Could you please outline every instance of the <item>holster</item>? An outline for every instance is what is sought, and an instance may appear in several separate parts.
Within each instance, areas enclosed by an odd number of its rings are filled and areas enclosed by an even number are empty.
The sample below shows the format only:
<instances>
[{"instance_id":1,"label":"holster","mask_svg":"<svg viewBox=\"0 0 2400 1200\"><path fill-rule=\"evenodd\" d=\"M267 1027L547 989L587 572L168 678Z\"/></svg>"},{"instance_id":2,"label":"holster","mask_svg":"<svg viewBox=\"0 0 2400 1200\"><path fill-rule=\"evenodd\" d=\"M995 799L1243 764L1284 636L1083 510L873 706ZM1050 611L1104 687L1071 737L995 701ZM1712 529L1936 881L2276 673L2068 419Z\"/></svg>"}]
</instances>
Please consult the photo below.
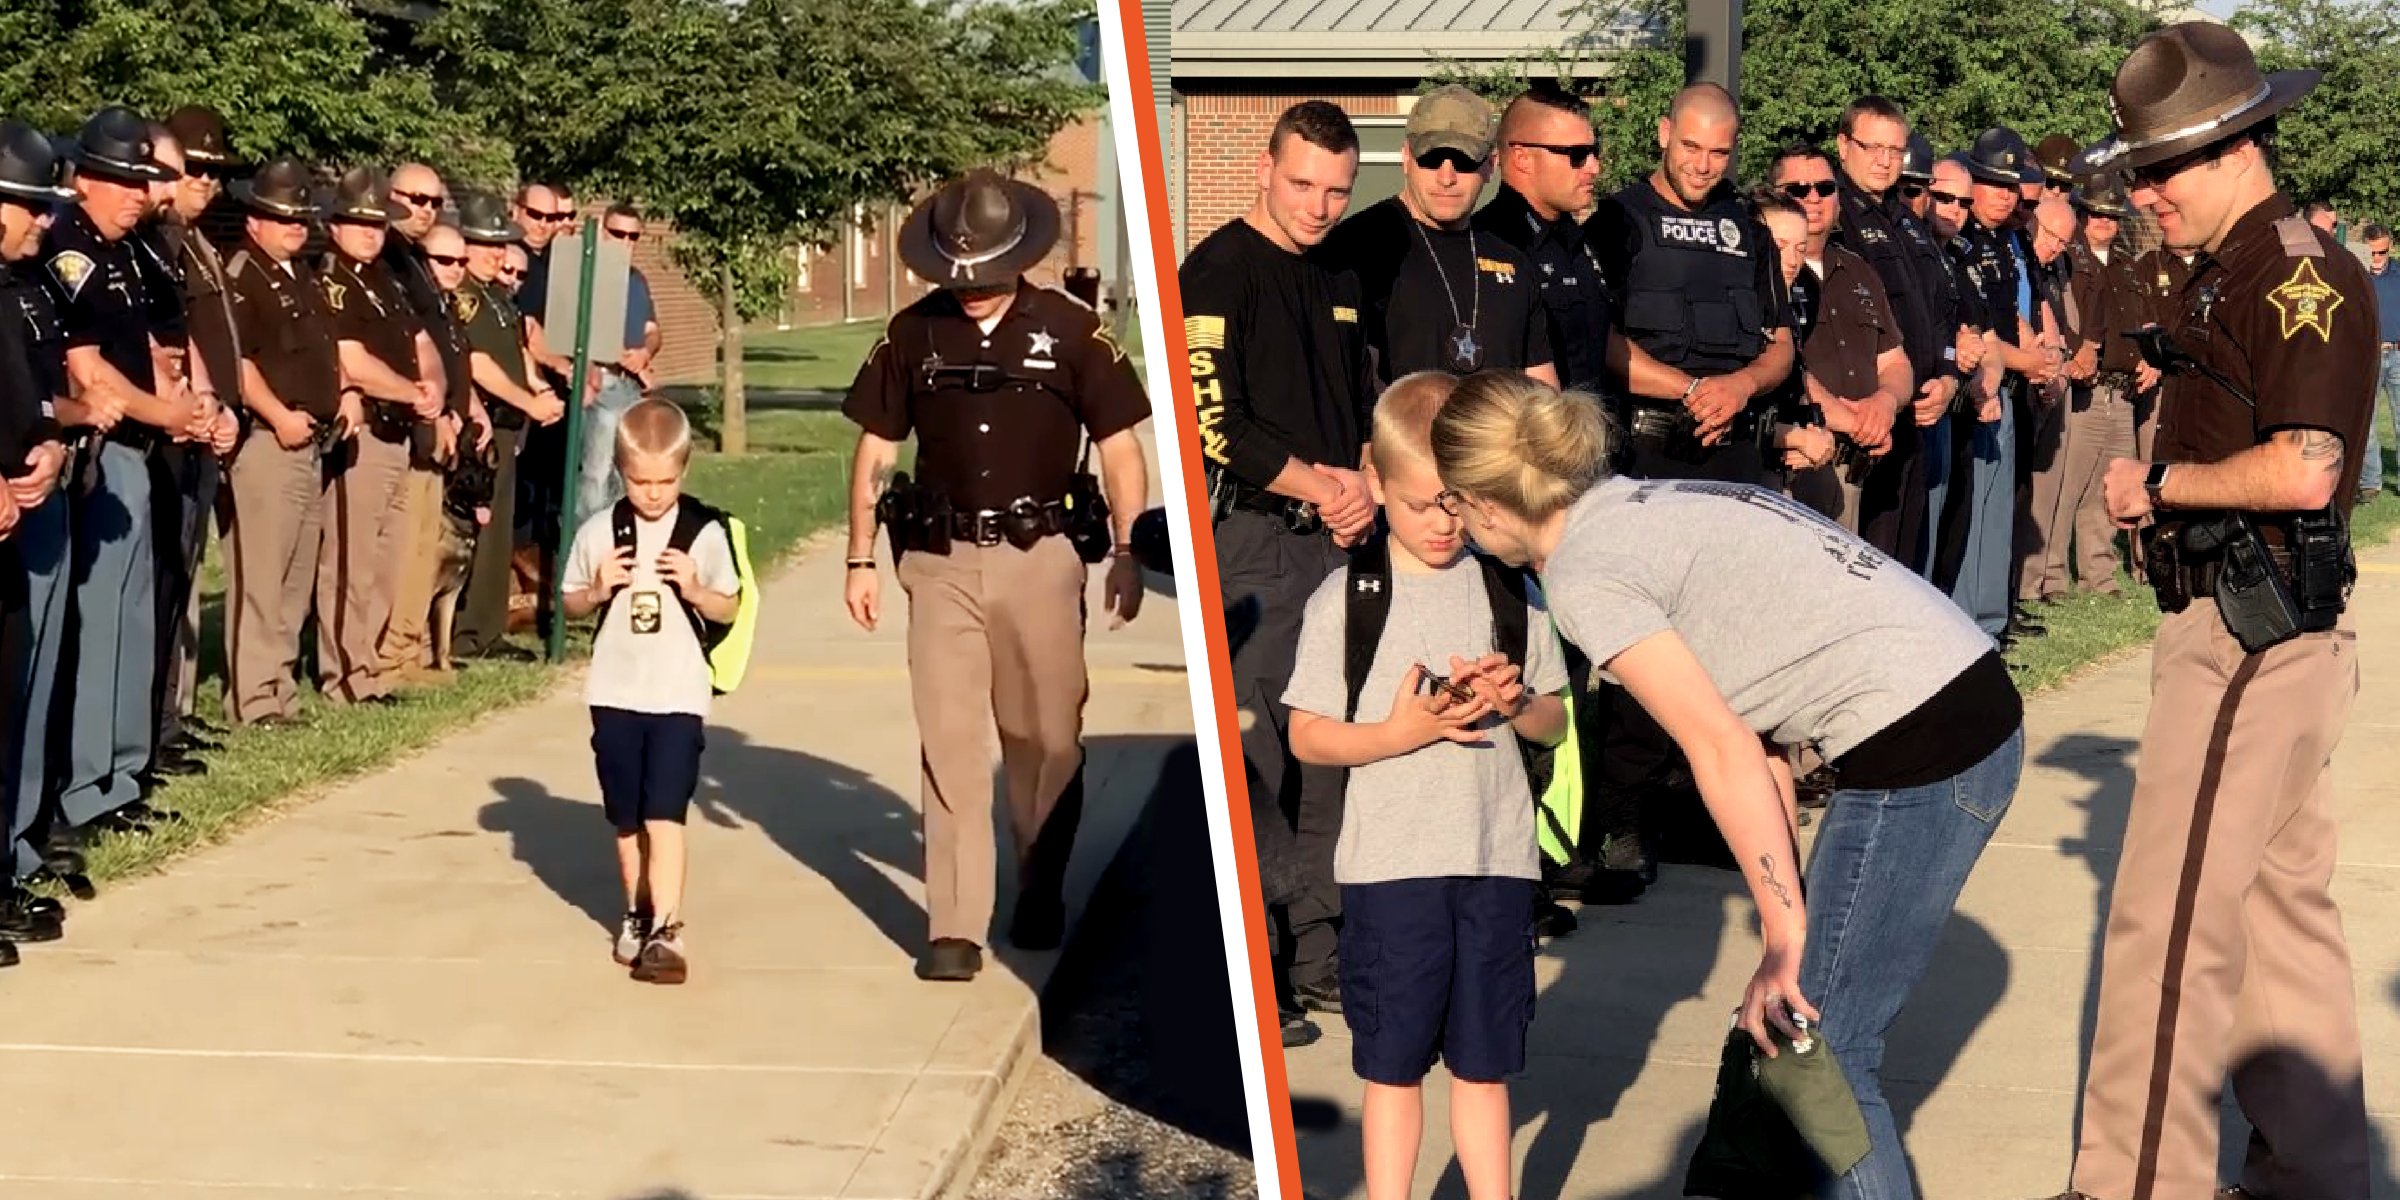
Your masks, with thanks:
<instances>
[{"instance_id":1,"label":"holster","mask_svg":"<svg viewBox=\"0 0 2400 1200\"><path fill-rule=\"evenodd\" d=\"M1072 478L1064 500L1064 531L1082 561L1088 565L1101 563L1114 543L1109 522L1110 511L1099 478L1087 471L1079 471Z\"/></svg>"},{"instance_id":2,"label":"holster","mask_svg":"<svg viewBox=\"0 0 2400 1200\"><path fill-rule=\"evenodd\" d=\"M2339 510L2331 508L2288 522L2285 548L2270 547L2250 513L2235 511L2171 526L2154 527L2144 544L2162 612L2181 612L2195 596L2206 595L2217 601L2220 617L2246 653L2259 653L2303 633L2333 628L2343 611L2356 568Z\"/></svg>"},{"instance_id":3,"label":"holster","mask_svg":"<svg viewBox=\"0 0 2400 1200\"><path fill-rule=\"evenodd\" d=\"M1717 451L1747 440L1762 442L1762 450L1770 450L1772 423L1761 421L1755 412L1747 410L1735 416L1722 439L1715 445L1702 445L1698 435L1698 421L1688 409L1680 407L1637 406L1630 410L1629 430L1632 440L1646 445L1669 459L1692 465L1706 464Z\"/></svg>"}]
</instances>

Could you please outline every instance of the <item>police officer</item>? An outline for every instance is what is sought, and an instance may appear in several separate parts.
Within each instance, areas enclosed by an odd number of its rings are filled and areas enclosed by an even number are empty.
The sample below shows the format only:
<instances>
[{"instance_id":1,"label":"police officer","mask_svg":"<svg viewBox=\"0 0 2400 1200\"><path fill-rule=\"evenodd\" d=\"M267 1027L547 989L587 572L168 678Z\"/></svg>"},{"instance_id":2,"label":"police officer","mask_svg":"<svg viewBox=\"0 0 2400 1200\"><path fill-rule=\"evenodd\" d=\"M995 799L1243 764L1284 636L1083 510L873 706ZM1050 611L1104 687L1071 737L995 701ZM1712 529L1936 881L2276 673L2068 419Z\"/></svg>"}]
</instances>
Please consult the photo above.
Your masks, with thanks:
<instances>
[{"instance_id":1,"label":"police officer","mask_svg":"<svg viewBox=\"0 0 2400 1200\"><path fill-rule=\"evenodd\" d=\"M0 474L8 479L0 491L0 521L11 525L0 539L0 608L7 609L5 643L0 645L0 737L15 756L0 759L0 797L8 839L0 890L0 966L16 961L14 943L53 940L62 935L63 906L25 892L24 883L45 873L45 856L36 833L47 797L49 714L64 624L69 576L68 500L59 485L66 458L59 431L59 404L66 390L64 330L32 263L55 205L74 199L74 192L57 185L63 164L49 138L19 121L0 122ZM81 872L80 855L62 856L60 869Z\"/></svg>"},{"instance_id":2,"label":"police officer","mask_svg":"<svg viewBox=\"0 0 2400 1200\"><path fill-rule=\"evenodd\" d=\"M364 414L354 391L343 388L331 321L315 269L300 256L324 207L313 195L305 166L286 158L271 163L232 192L248 210L245 242L227 264L243 358L241 395L249 426L227 472L232 505L227 539L226 698L228 720L238 724L284 724L299 718L298 690L293 673L316 579L324 534L321 507L328 457L341 454Z\"/></svg>"},{"instance_id":3,"label":"police officer","mask_svg":"<svg viewBox=\"0 0 2400 1200\"><path fill-rule=\"evenodd\" d=\"M504 642L509 623L521 443L529 426L558 422L566 410L555 388L532 371L526 345L525 321L499 276L510 249L523 240L524 230L508 218L505 200L487 193L471 193L460 200L458 227L467 244L468 278L453 297L454 311L467 336L469 370L492 422L491 464L495 472L489 522L479 535L456 631L456 653L461 656L531 659L532 655Z\"/></svg>"},{"instance_id":4,"label":"police officer","mask_svg":"<svg viewBox=\"0 0 2400 1200\"><path fill-rule=\"evenodd\" d=\"M2063 361L2043 339L2039 286L2030 249L2015 236L2022 200L2020 185L2029 156L2020 136L2004 126L1984 132L1961 161L1972 181L1970 218L1964 229L1989 326L1990 349L2006 372L2001 385L2002 402L1998 422L1976 431L1967 541L1952 596L1985 631L2009 646L2020 637L2040 636L2045 630L2019 613L2014 598L2021 445L2019 430L2026 422L2028 405L2041 402L2028 392L2049 385Z\"/></svg>"},{"instance_id":5,"label":"police officer","mask_svg":"<svg viewBox=\"0 0 2400 1200\"><path fill-rule=\"evenodd\" d=\"M1703 478L1757 484L1765 477L1760 424L1772 424L1776 390L1792 372L1797 357L1770 236L1725 178L1739 131L1739 114L1724 88L1702 83L1679 91L1658 126L1662 160L1654 172L1601 202L1588 222L1588 237L1616 303L1608 354L1611 378L1627 398L1628 474L1658 478ZM1655 880L1656 859L1639 823L1703 826L1696 793L1671 739L1622 689L1608 689L1611 705L1596 787L1587 799L1582 840L1610 871L1631 873L1645 883ZM1708 855L1723 845L1713 832L1692 829ZM1639 808L1651 810L1646 823L1635 820Z\"/></svg>"},{"instance_id":6,"label":"police officer","mask_svg":"<svg viewBox=\"0 0 2400 1200\"><path fill-rule=\"evenodd\" d=\"M1208 484L1235 699L1241 711L1247 797L1263 880L1289 884L1267 895L1284 1043L1305 1044L1318 1034L1305 1009L1338 1008L1336 919L1340 910L1332 863L1343 801L1341 773L1299 763L1287 749L1288 710L1283 703L1306 601L1374 520L1375 508L1359 468L1376 394L1369 368L1358 279L1313 252L1342 218L1355 177L1360 143L1348 115L1328 101L1304 101L1280 114L1261 152L1258 192L1249 212L1211 232L1178 267L1191 378Z\"/></svg>"},{"instance_id":7,"label":"police officer","mask_svg":"<svg viewBox=\"0 0 2400 1200\"><path fill-rule=\"evenodd\" d=\"M361 391L366 424L327 481L321 519L325 533L317 583L319 667L326 695L344 703L380 702L391 698L396 672L387 671L380 646L403 565L398 550L404 482L416 431L442 414L447 398L437 382L423 377L422 365L438 353L403 288L381 258L391 223L407 211L386 199L387 184L378 171L361 167L348 172L336 185L328 219L331 250L320 278L345 380Z\"/></svg>"},{"instance_id":8,"label":"police officer","mask_svg":"<svg viewBox=\"0 0 2400 1200\"><path fill-rule=\"evenodd\" d=\"M1597 136L1585 101L1553 86L1537 86L1511 101L1500 120L1498 158L1502 182L1493 200L1472 216L1472 230L1513 247L1533 269L1554 367L1561 386L1606 395L1608 388L1603 367L1610 319L1609 299L1586 239L1581 217L1591 208L1601 165Z\"/></svg>"},{"instance_id":9,"label":"police officer","mask_svg":"<svg viewBox=\"0 0 2400 1200\"><path fill-rule=\"evenodd\" d=\"M2225 26L2193 21L2145 36L2118 69L2111 91L2116 135L2087 150L2080 164L2129 176L2132 201L2157 217L2166 242L2200 252L2168 332L2194 363L2167 375L2154 461L2112 460L2104 480L2110 512L2122 525L2155 515L2154 579L2165 615L2154 646L2153 697L2111 896L2071 1194L2107 1200L2211 1195L2218 1187L2220 1095L2228 1081L2252 1131L2237 1184L2258 1198L2367 1196L2370 1152L2351 964L2330 884L2337 850L2330 766L2359 687L2358 644L2345 606L2351 569L2346 527L2374 399L2377 335L2371 286L2358 259L2303 219L2272 177L2275 118L2319 81L2315 70L2262 75L2246 40Z\"/></svg>"},{"instance_id":10,"label":"police officer","mask_svg":"<svg viewBox=\"0 0 2400 1200\"><path fill-rule=\"evenodd\" d=\"M1949 446L1947 416L1960 382L1957 360L1958 300L1948 269L1929 231L1899 194L1900 175L1907 163L1911 135L1904 113L1889 99L1872 95L1855 100L1843 113L1837 137L1841 205L1832 243L1866 260L1884 287L1910 368L1912 385L1909 408L1893 424L1891 449L1876 460L1862 487L1859 533L1872 544L1922 574L1926 571L1928 491L1937 471L1946 471Z\"/></svg>"},{"instance_id":11,"label":"police officer","mask_svg":"<svg viewBox=\"0 0 2400 1200\"><path fill-rule=\"evenodd\" d=\"M1135 431L1150 407L1128 360L1096 312L1060 290L1032 286L1020 273L1046 256L1060 232L1058 207L1041 189L979 169L919 203L896 235L903 262L938 289L895 316L861 368L843 407L861 431L853 473L845 602L852 619L870 631L880 620L880 585L873 553L880 479L896 464L897 443L915 433L919 478L880 497L909 610L908 641L915 714L922 741L925 868L930 940L916 968L920 979L964 981L979 972L995 901L991 763L984 748L997 725L1020 890L1008 938L1021 949L1053 949L1064 936L1063 881L1082 802L1082 713L1088 690L1083 648L1086 563L1108 554L1107 602L1119 625L1136 615L1143 587L1139 562L1130 555L1130 525L1146 506L1147 463ZM1108 520L1099 520L1097 487L1078 465L1078 442L1087 434L1106 480Z\"/></svg>"},{"instance_id":12,"label":"police officer","mask_svg":"<svg viewBox=\"0 0 2400 1200\"><path fill-rule=\"evenodd\" d=\"M196 225L220 191L220 173L232 163L225 149L221 117L205 106L187 106L152 128L156 160L179 175L173 182L152 185L162 193L163 208L143 233L147 277L174 291L171 304L160 302L182 333L175 367L188 377L208 427L186 431L163 446L155 458L160 654L155 685L157 725L149 776L203 774L207 767L193 752L216 745L186 728L197 683L200 566L217 499L220 456L231 451L239 435L238 419L223 398L238 387L238 352L232 334L232 307L220 257Z\"/></svg>"},{"instance_id":13,"label":"police officer","mask_svg":"<svg viewBox=\"0 0 2400 1200\"><path fill-rule=\"evenodd\" d=\"M1972 203L1972 184L1962 156L1949 156L1928 163L1924 214L1957 290L1961 319L1956 345L1959 366L1964 372L1959 396L1950 413L1950 456L1937 488L1929 484L1929 511L1933 512L1929 580L1948 595L1959 596L1958 581L1968 548L1974 510L1976 461L1980 446L1988 445L1988 432L1980 427L2000 420L1998 395L1999 359L1988 351L1991 344L1977 249L1966 235Z\"/></svg>"},{"instance_id":14,"label":"police officer","mask_svg":"<svg viewBox=\"0 0 2400 1200\"><path fill-rule=\"evenodd\" d=\"M2074 201L2083 214L2082 233L2066 252L2076 262L2069 279L2079 323L2072 333L2073 355L2067 368L2072 384L2061 449L2062 473L2040 584L2044 598L2062 597L2069 589L2070 534L2073 548L2073 577L2083 590L2113 595L2117 592L2117 530L2108 516L2099 478L2107 461L2134 456L2134 367L2141 362L2135 342L2124 334L2146 323L2146 306L2131 258L2117 245L2120 223L2130 210L2122 184L2112 176L2097 183Z\"/></svg>"},{"instance_id":15,"label":"police officer","mask_svg":"<svg viewBox=\"0 0 2400 1200\"><path fill-rule=\"evenodd\" d=\"M1364 303L1362 315L1379 387L1418 370L1435 369L1463 375L1490 368L1515 368L1555 385L1557 375L1532 267L1510 243L1480 235L1469 220L1489 174L1494 153L1494 114L1488 101L1463 87L1447 84L1414 101L1405 130L1401 192L1343 221L1328 237L1321 252L1331 268L1356 274Z\"/></svg>"},{"instance_id":16,"label":"police officer","mask_svg":"<svg viewBox=\"0 0 2400 1200\"><path fill-rule=\"evenodd\" d=\"M100 436L89 452L93 479L73 519L77 581L73 601L79 631L71 667L62 662L61 677L75 682L62 690L53 718L66 721L68 755L59 813L68 829L140 832L164 816L149 805L141 774L148 765L156 730L154 693L158 613L151 457L171 438L191 428L200 412L186 380L159 374L152 350L157 318L131 238L150 206L149 186L173 174L156 163L146 121L124 107L108 107L88 119L73 150L77 202L54 220L40 255L66 333L69 388L91 408L85 415Z\"/></svg>"}]
</instances>

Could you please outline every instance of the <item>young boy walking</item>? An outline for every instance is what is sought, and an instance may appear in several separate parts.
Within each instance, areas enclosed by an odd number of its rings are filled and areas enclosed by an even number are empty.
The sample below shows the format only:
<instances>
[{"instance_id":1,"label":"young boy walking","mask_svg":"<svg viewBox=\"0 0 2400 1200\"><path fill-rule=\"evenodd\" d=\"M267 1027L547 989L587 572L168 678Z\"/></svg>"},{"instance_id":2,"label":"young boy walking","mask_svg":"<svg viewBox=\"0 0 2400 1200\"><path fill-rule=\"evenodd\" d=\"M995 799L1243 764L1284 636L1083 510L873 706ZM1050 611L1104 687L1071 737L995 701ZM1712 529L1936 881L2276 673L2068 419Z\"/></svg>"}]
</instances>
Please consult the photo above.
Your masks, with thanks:
<instances>
[{"instance_id":1,"label":"young boy walking","mask_svg":"<svg viewBox=\"0 0 2400 1200\"><path fill-rule=\"evenodd\" d=\"M604 610L594 642L585 695L594 719L592 744L606 815L616 831L616 851L628 904L615 944L615 959L641 981L677 985L687 977L680 908L685 880L684 820L696 786L713 689L711 671L695 617L721 625L733 622L741 583L726 528L712 516L683 550L672 545L681 507L698 504L681 496L692 432L684 412L669 401L649 399L628 408L617 431L615 451L627 498L587 519L576 533L563 576L565 613L572 620Z\"/></svg>"},{"instance_id":2,"label":"young boy walking","mask_svg":"<svg viewBox=\"0 0 2400 1200\"><path fill-rule=\"evenodd\" d=\"M1526 575L1467 553L1463 523L1435 471L1429 441L1433 417L1456 381L1448 375L1427 371L1399 379L1377 402L1365 476L1390 532L1372 539L1308 601L1288 691L1292 753L1304 762L1350 769L1334 862L1343 915L1338 954L1342 1009L1354 1035L1354 1070L1366 1083L1363 1135L1368 1200L1408 1197L1422 1133L1422 1080L1438 1058L1453 1077L1451 1135L1473 1200L1504 1200L1511 1195L1511 1124L1505 1078L1522 1071L1535 994L1533 958L1539 872L1534 801L1517 739L1553 746L1566 734L1565 672L1557 640ZM1359 649L1370 646L1363 675L1354 674Z\"/></svg>"}]
</instances>

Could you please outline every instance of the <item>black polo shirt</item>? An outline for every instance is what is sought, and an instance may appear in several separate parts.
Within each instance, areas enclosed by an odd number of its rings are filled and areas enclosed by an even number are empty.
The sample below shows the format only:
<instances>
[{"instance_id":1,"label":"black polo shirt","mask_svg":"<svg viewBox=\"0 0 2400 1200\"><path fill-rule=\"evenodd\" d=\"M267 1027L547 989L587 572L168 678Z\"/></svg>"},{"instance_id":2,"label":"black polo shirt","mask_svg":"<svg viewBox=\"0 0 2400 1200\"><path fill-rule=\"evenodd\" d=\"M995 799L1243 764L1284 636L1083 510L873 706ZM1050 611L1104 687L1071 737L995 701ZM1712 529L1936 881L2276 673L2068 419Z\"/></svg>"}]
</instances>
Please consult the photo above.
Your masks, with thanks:
<instances>
[{"instance_id":1,"label":"black polo shirt","mask_svg":"<svg viewBox=\"0 0 2400 1200\"><path fill-rule=\"evenodd\" d=\"M1494 199L1470 219L1474 229L1512 245L1533 268L1540 302L1547 319L1547 339L1562 386L1600 393L1609 388L1604 376L1604 358L1610 321L1610 300L1596 259L1586 242L1584 225L1570 215L1545 220L1515 188L1503 183Z\"/></svg>"},{"instance_id":2,"label":"black polo shirt","mask_svg":"<svg viewBox=\"0 0 2400 1200\"><path fill-rule=\"evenodd\" d=\"M1330 268L1353 274L1359 280L1367 337L1380 387L1421 369L1462 375L1485 369L1538 367L1553 361L1546 317L1540 312L1534 271L1514 245L1474 229L1442 230L1418 222L1396 196L1346 219L1329 234L1321 252Z\"/></svg>"},{"instance_id":3,"label":"black polo shirt","mask_svg":"<svg viewBox=\"0 0 2400 1200\"><path fill-rule=\"evenodd\" d=\"M1318 255L1287 252L1244 220L1236 218L1201 240L1177 269L1202 455L1251 489L1265 490L1290 459L1356 470L1376 394L1368 367L1356 276L1331 270Z\"/></svg>"},{"instance_id":4,"label":"black polo shirt","mask_svg":"<svg viewBox=\"0 0 2400 1200\"><path fill-rule=\"evenodd\" d=\"M2011 344L2017 343L2023 312L2019 304L2020 277L2017 262L2006 233L1993 230L1971 218L1960 234L1966 245L1988 330Z\"/></svg>"},{"instance_id":5,"label":"black polo shirt","mask_svg":"<svg viewBox=\"0 0 2400 1200\"><path fill-rule=\"evenodd\" d=\"M220 403L234 404L238 402L240 353L236 327L235 309L225 265L217 250L197 229L178 225L169 234L182 269L185 293L184 314L189 352L204 362Z\"/></svg>"},{"instance_id":6,"label":"black polo shirt","mask_svg":"<svg viewBox=\"0 0 2400 1200\"><path fill-rule=\"evenodd\" d=\"M171 240L172 233L163 221L153 220L138 227L126 238L142 280L144 301L153 334L163 347L180 348L186 345L184 262Z\"/></svg>"},{"instance_id":7,"label":"black polo shirt","mask_svg":"<svg viewBox=\"0 0 2400 1200\"><path fill-rule=\"evenodd\" d=\"M870 433L894 442L917 436L917 478L961 512L1003 508L1022 497L1048 503L1065 497L1078 465L1082 432L1097 441L1131 428L1150 415L1150 405L1128 359L1096 312L1070 295L1021 281L1013 300L988 332L964 313L953 292L935 291L896 314L862 366L843 405L844 415Z\"/></svg>"},{"instance_id":8,"label":"black polo shirt","mask_svg":"<svg viewBox=\"0 0 2400 1200\"><path fill-rule=\"evenodd\" d=\"M38 255L54 305L65 328L68 350L91 346L137 390L156 392L149 310L134 249L124 240L105 241L81 204L64 206L46 235Z\"/></svg>"},{"instance_id":9,"label":"black polo shirt","mask_svg":"<svg viewBox=\"0 0 2400 1200\"><path fill-rule=\"evenodd\" d=\"M1874 271L1889 300L1889 312L1895 317L1916 384L1955 373L1955 333L1961 323L1956 294L1948 267L1929 230L1893 195L1873 196L1844 176L1839 197L1839 217L1831 241L1863 259Z\"/></svg>"},{"instance_id":10,"label":"black polo shirt","mask_svg":"<svg viewBox=\"0 0 2400 1200\"><path fill-rule=\"evenodd\" d=\"M0 476L15 478L27 474L26 457L34 446L58 437L54 400L65 392L65 335L45 287L21 266L0 263Z\"/></svg>"},{"instance_id":11,"label":"black polo shirt","mask_svg":"<svg viewBox=\"0 0 2400 1200\"><path fill-rule=\"evenodd\" d=\"M286 406L325 422L335 418L339 410L340 381L336 340L315 271L298 258L279 265L252 240L229 263L238 333L245 359L255 364L275 396Z\"/></svg>"}]
</instances>

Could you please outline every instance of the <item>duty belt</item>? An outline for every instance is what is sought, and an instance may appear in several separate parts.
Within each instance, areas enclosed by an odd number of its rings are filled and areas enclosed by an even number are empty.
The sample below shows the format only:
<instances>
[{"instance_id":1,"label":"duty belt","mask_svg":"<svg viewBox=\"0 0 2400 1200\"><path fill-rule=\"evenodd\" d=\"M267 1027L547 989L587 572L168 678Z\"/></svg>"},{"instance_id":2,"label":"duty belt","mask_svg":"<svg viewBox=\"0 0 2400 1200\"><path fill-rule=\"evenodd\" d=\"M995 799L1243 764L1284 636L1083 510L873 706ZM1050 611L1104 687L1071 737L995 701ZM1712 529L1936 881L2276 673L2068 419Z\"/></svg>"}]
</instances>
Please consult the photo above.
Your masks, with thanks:
<instances>
[{"instance_id":1,"label":"duty belt","mask_svg":"<svg viewBox=\"0 0 2400 1200\"><path fill-rule=\"evenodd\" d=\"M984 509L967 512L955 511L949 515L950 535L953 539L980 546L991 546L1007 540L1006 523L1014 514L1031 516L1040 535L1044 537L1065 532L1065 507L1060 501L1034 501L1029 497L1021 499L1002 509Z\"/></svg>"},{"instance_id":2,"label":"duty belt","mask_svg":"<svg viewBox=\"0 0 2400 1200\"><path fill-rule=\"evenodd\" d=\"M2097 375L2093 382L2096 387L2114 388L2129 392L2134 390L2135 376L2132 371L2122 370L2104 370Z\"/></svg>"},{"instance_id":3,"label":"duty belt","mask_svg":"<svg viewBox=\"0 0 2400 1200\"><path fill-rule=\"evenodd\" d=\"M1322 519L1313 506L1306 502L1261 489L1254 489L1237 484L1232 506L1235 510L1252 512L1274 517L1282 522L1289 531L1299 534L1310 534L1322 529Z\"/></svg>"}]
</instances>

